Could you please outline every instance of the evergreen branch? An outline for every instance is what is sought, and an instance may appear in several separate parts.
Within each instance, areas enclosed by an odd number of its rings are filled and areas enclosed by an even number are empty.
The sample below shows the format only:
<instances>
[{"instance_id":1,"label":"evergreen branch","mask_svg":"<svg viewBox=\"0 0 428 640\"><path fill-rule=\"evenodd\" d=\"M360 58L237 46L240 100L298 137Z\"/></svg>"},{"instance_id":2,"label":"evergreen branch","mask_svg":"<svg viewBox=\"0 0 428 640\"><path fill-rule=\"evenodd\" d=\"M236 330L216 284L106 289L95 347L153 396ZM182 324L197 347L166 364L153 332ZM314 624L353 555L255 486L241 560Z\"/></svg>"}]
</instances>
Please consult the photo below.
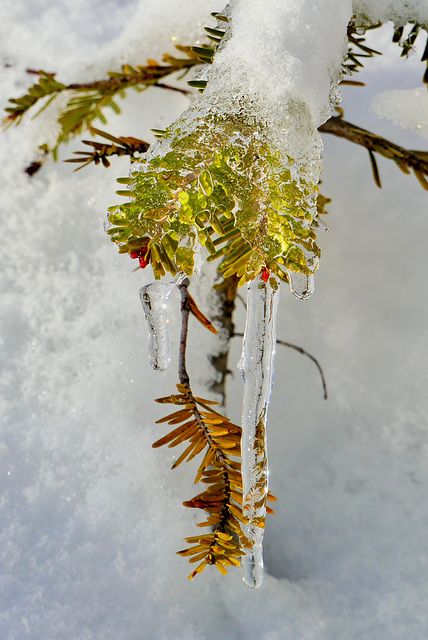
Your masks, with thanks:
<instances>
[{"instance_id":1,"label":"evergreen branch","mask_svg":"<svg viewBox=\"0 0 428 640\"><path fill-rule=\"evenodd\" d=\"M144 153L149 149L149 143L133 137L116 137L108 133L89 126L89 131L94 134L98 135L109 140L112 144L103 143L87 140L82 140L83 144L93 147L94 151L78 151L73 154L81 156L65 160L65 162L72 163L80 163L81 166L77 167L75 171L79 170L93 162L97 165L101 162L103 166L110 167L109 157L116 156L120 157L125 155L130 156L131 160L135 159L136 155Z\"/></svg>"},{"instance_id":2,"label":"evergreen branch","mask_svg":"<svg viewBox=\"0 0 428 640\"><path fill-rule=\"evenodd\" d=\"M401 57L408 57L415 49L414 45L418 36L421 31L425 31L426 34L428 34L428 28L425 26L412 22L409 23L414 25L408 34L403 40L404 30L404 26L396 27L394 31L392 41L397 44L401 49ZM426 68L423 77L423 83L428 85L428 35L424 51L421 58L421 62L426 62Z\"/></svg>"},{"instance_id":3,"label":"evergreen branch","mask_svg":"<svg viewBox=\"0 0 428 640\"><path fill-rule=\"evenodd\" d=\"M351 22L348 26L347 34L348 38L348 49L346 58L343 67L344 73L351 74L358 72L364 66L361 60L367 58L371 58L377 55L382 55L381 52L375 50L369 47L365 44L365 38L359 34L359 29ZM365 31L380 28L381 23L365 27ZM359 85L364 84L345 80L340 84L346 84Z\"/></svg>"},{"instance_id":4,"label":"evergreen branch","mask_svg":"<svg viewBox=\"0 0 428 640\"><path fill-rule=\"evenodd\" d=\"M39 111L37 115L45 108L56 98L58 94L67 89L66 85L60 83L55 80L55 74L50 73L40 70L41 71L28 70L28 73L39 75L39 81L29 88L28 93L20 98L10 98L9 102L12 106L6 107L5 110L8 115L2 120L2 125L7 128L13 124L19 124L27 111L43 98L49 97L43 108Z\"/></svg>"},{"instance_id":5,"label":"evergreen branch","mask_svg":"<svg viewBox=\"0 0 428 640\"><path fill-rule=\"evenodd\" d=\"M358 72L363 66L362 59L373 57L377 55L382 55L381 52L377 51L366 45L364 36L359 35L361 27L356 27L352 20L348 27L348 51L344 67L344 72L350 74ZM416 40L421 32L428 34L428 30L427 26L419 24L413 21L409 21L411 29L408 34L404 36L405 25L397 26L393 32L392 41L401 48L401 57L407 57L414 52ZM428 85L428 36L427 38L426 45L421 58L421 62L426 62L426 68L423 77L423 83ZM364 33L368 30L376 29L382 26L382 22L372 25L366 25L362 28ZM364 84L345 80L340 84Z\"/></svg>"},{"instance_id":6,"label":"evergreen branch","mask_svg":"<svg viewBox=\"0 0 428 640\"><path fill-rule=\"evenodd\" d=\"M98 109L98 102L102 102L102 106L107 106L113 96L131 87L139 88L153 86L180 92L187 95L189 91L160 83L160 80L178 71L187 70L199 62L198 57L192 53L190 47L185 49L188 57L183 59L167 55L163 56L169 64L159 64L154 61L144 67L139 65L135 68L127 64L123 65L120 72L108 72L109 78L85 83L73 83L66 85L55 80L55 74L46 72L42 70L26 70L29 74L38 75L40 79L37 83L30 87L27 94L18 99L10 98L9 102L14 105L5 109L9 114L3 121L4 125L18 124L26 112L38 102L48 96L56 97L60 93L64 91L89 94L83 98L74 96L69 102L66 111L86 102L94 103L94 109Z\"/></svg>"},{"instance_id":7,"label":"evergreen branch","mask_svg":"<svg viewBox=\"0 0 428 640\"><path fill-rule=\"evenodd\" d=\"M189 562L200 562L195 570L190 574L189 579L193 578L208 565L215 565L221 574L226 574L229 567L240 565L240 556L245 554L244 548L247 542L242 533L241 524L244 520L242 513L242 489L241 466L239 461L232 459L240 456L241 429L211 407L218 403L194 396L191 387L186 365L186 356L189 314L194 312L195 303L188 293L188 278L179 286L181 294L181 315L182 321L179 354L179 383L177 387L179 394L163 398L158 398L158 402L178 405L182 408L156 422L161 423L166 422L175 428L152 445L156 448L165 445L173 447L186 441L190 443L174 463L172 469L176 468L185 460L189 461L199 454L204 454L195 479L195 483L201 481L210 486L190 500L182 504L187 507L202 509L207 512L207 520L197 525L203 527L212 527L212 532L186 538L190 546L178 552L181 556L189 558ZM269 500L276 500L270 493ZM268 513L272 513L273 509L267 508Z\"/></svg>"},{"instance_id":8,"label":"evergreen branch","mask_svg":"<svg viewBox=\"0 0 428 640\"><path fill-rule=\"evenodd\" d=\"M332 117L319 128L319 132L332 134L336 136L345 138L350 141L366 148L369 152L376 184L380 187L380 179L373 153L377 153L385 158L392 159L403 172L409 174L411 169L414 171L415 175L423 188L428 191L428 160L427 153L423 151L415 151L407 150L389 141L382 137L365 130L344 120L339 117Z\"/></svg>"},{"instance_id":9,"label":"evergreen branch","mask_svg":"<svg viewBox=\"0 0 428 640\"><path fill-rule=\"evenodd\" d=\"M62 92L71 92L71 96L57 120L61 128L54 147L50 150L55 160L57 159L58 146L91 127L92 122L97 119L106 124L105 109L110 108L116 113L120 113L120 108L116 101L117 96L124 98L126 89L133 88L140 92L152 86L189 95L188 90L172 86L161 81L172 74L180 71L184 75L193 67L200 64L212 63L215 51L225 32L219 29L206 28L207 35L216 45L185 46L175 45L186 56L180 57L164 54L162 64L150 59L145 66L139 65L135 68L128 64L123 65L120 72L108 72L109 78L85 83L73 83L66 85L55 80L55 74L39 70L27 69L28 73L39 77L38 82L33 85L23 97L9 99L9 105L5 110L7 114L2 122L3 128L19 124L26 113L41 101L43 105L33 117L36 117L49 106L54 99ZM111 150L99 148L100 154L86 154L82 166L94 162L109 166L106 155L111 155ZM33 175L40 167L41 163L37 163L37 170L31 164L27 171L28 175ZM197 88L202 91L207 83L195 80ZM113 155L123 155L115 152L114 150ZM73 162L80 162L77 158Z\"/></svg>"},{"instance_id":10,"label":"evergreen branch","mask_svg":"<svg viewBox=\"0 0 428 640\"><path fill-rule=\"evenodd\" d=\"M148 65L133 67L127 64L123 65L120 72L109 72L110 78L86 83L74 83L67 85L55 81L55 74L39 70L27 70L30 74L39 76L38 82L33 85L23 97L17 99L13 98L9 99L10 105L5 110L8 115L2 120L2 125L6 128L14 124L18 125L26 113L41 101L42 106L34 117L40 114L61 92L72 92L64 110L59 114L58 121L61 128L55 146L51 151L56 160L58 146L91 126L92 121L98 119L106 125L104 110L110 108L117 113L121 112L116 100L117 96L124 97L126 89L133 88L140 91L153 87L175 91L188 95L187 90L166 84L160 81L174 73L181 71L185 73L192 67L201 63L198 55L192 52L191 47L176 47L186 53L185 59L168 55L164 56L165 65L149 59Z\"/></svg>"},{"instance_id":11,"label":"evergreen branch","mask_svg":"<svg viewBox=\"0 0 428 640\"><path fill-rule=\"evenodd\" d=\"M242 488L239 463L229 458L240 454L240 428L230 422L211 408L212 402L193 396L186 366L186 352L190 307L188 289L189 282L187 278L180 286L181 296L181 312L182 322L179 355L179 376L180 384L176 386L181 395L158 399L158 401L184 405L183 409L157 421L171 424L184 423L152 445L156 447L169 443L171 447L190 439L190 444L175 462L173 468L207 449L194 482L201 480L210 485L207 490L199 494L189 501L184 502L185 506L204 509L208 514L207 521L198 526L211 526L215 529L209 534L186 538L187 542L194 545L177 553L189 558L191 562L201 562L188 578L192 579L208 565L215 565L222 574L227 574L227 567L240 565L239 557L245 552L241 549L241 543L234 538L234 533L239 539L240 531L242 496Z\"/></svg>"}]
</instances>

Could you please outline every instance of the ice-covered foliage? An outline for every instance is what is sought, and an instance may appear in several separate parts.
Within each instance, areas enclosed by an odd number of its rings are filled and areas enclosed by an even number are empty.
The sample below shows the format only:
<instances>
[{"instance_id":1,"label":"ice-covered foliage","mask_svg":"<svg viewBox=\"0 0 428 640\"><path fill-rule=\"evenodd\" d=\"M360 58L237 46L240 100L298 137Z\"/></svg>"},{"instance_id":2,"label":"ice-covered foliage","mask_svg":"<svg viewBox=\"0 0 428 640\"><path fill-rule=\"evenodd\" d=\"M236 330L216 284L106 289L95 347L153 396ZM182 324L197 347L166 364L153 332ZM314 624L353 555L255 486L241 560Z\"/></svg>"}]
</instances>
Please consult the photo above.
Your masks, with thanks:
<instances>
[{"instance_id":1,"label":"ice-covered foliage","mask_svg":"<svg viewBox=\"0 0 428 640\"><path fill-rule=\"evenodd\" d=\"M222 266L224 276L237 275L244 284L267 266L286 278L287 270L311 274L317 267L319 253L312 224L317 212L319 163L314 162L298 167L291 157L284 161L278 148L270 141L268 129L259 124L251 124L236 113L226 117L206 112L203 118L200 107L188 111L149 152L133 170L131 181L132 202L112 208L109 217L111 226L108 232L123 252L133 253L145 245L156 277L182 269L189 275L193 273L203 244L214 259L226 256ZM227 242L226 246L218 249L219 242ZM214 232L221 240L211 240Z\"/></svg>"},{"instance_id":2,"label":"ice-covered foliage","mask_svg":"<svg viewBox=\"0 0 428 640\"><path fill-rule=\"evenodd\" d=\"M241 285L267 266L285 280L289 271L309 275L317 268L319 252L311 226L316 215L321 146L317 128L330 114L330 100L337 101L337 89L346 47L346 29L351 13L351 2L323 1L316 8L303 1L244 3L234 0L218 23L224 34L210 70L204 68L202 75L208 82L203 99L184 113L166 132L163 140L154 145L143 159L133 165L129 182L131 202L111 208L109 233L122 252L132 253L146 247L156 277L182 268L189 276L195 269L195 255L203 244L213 259L225 255L224 275L239 275ZM232 237L234 241L217 251L211 237L215 232L225 241ZM327 43L323 35L328 25L334 25L334 37Z\"/></svg>"}]
</instances>

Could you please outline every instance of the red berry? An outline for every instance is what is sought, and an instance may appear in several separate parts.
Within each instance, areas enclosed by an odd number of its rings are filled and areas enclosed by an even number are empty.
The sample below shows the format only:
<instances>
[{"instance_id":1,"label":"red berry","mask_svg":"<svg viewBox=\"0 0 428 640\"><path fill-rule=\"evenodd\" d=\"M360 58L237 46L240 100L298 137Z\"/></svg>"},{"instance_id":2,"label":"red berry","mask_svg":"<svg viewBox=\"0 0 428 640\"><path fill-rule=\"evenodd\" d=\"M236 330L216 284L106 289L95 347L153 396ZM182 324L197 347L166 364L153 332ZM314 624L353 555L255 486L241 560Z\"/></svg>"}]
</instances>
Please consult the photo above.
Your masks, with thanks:
<instances>
[{"instance_id":1,"label":"red berry","mask_svg":"<svg viewBox=\"0 0 428 640\"><path fill-rule=\"evenodd\" d=\"M139 264L142 269L143 269L149 264L149 260L147 258L147 252L145 256L140 256L139 259Z\"/></svg>"},{"instance_id":2,"label":"red berry","mask_svg":"<svg viewBox=\"0 0 428 640\"><path fill-rule=\"evenodd\" d=\"M268 280L270 275L270 271L265 267L262 267L261 274L261 279L266 283Z\"/></svg>"},{"instance_id":3,"label":"red berry","mask_svg":"<svg viewBox=\"0 0 428 640\"><path fill-rule=\"evenodd\" d=\"M134 251L130 253L131 260L132 259L136 259L138 256L139 255L137 251Z\"/></svg>"}]
</instances>

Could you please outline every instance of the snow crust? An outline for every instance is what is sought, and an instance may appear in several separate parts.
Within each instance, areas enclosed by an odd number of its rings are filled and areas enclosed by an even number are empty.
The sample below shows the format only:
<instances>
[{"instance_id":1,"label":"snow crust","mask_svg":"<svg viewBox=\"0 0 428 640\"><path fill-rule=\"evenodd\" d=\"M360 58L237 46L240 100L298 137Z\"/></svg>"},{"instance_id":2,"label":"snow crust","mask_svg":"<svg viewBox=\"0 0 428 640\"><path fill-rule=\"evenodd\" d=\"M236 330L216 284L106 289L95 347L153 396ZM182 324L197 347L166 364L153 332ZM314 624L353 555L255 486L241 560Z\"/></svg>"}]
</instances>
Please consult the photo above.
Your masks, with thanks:
<instances>
[{"instance_id":1,"label":"snow crust","mask_svg":"<svg viewBox=\"0 0 428 640\"><path fill-rule=\"evenodd\" d=\"M418 22L420 24L428 26L428 3L424 0L354 0L353 3L354 12L369 19L370 23L382 22L390 20L394 22L398 26L403 25L410 20Z\"/></svg>"},{"instance_id":2,"label":"snow crust","mask_svg":"<svg viewBox=\"0 0 428 640\"><path fill-rule=\"evenodd\" d=\"M426 528L428 519L427 340L428 317L426 244L427 216L426 194L412 176L405 176L391 163L379 161L383 184L382 192L373 184L366 151L326 136L322 192L333 198L316 295L306 304L285 295L279 309L279 338L302 346L319 358L327 377L330 399L324 403L314 365L296 353L279 346L276 358L276 386L270 403L270 486L279 499L265 535L265 575L263 588L253 593L243 587L239 570L225 578L207 570L198 581L187 583L188 565L173 552L183 547L183 537L194 534L196 518L180 502L194 492L190 467L171 472L172 451L153 451L150 444L162 435L154 423L162 414L152 397L171 394L175 387L179 299L172 291L170 325L173 365L164 374L155 374L147 362L145 326L136 290L149 281L109 245L102 227L106 209L114 201L115 178L128 172L128 162L120 160L108 171L96 166L72 175L69 165L50 165L30 181L21 171L31 159L39 128L36 120L2 134L0 146L1 203L0 270L0 432L0 628L2 640L142 640L216 640L220 637L271 640L424 640L428 637ZM29 65L70 73L70 65L80 60L82 76L99 74L105 37L120 58L123 50L117 45L130 20L156 10L156 2L69 3L65 0L29 2L0 3L2 103L30 84L23 70ZM415 58L399 62L395 48L389 58L366 67L367 88L344 90L347 118L374 132L389 125L365 109L377 91L404 83L420 84L421 63ZM146 136L150 127L174 120L188 103L180 96L162 93L153 109L147 108L154 92L129 96L122 119L109 118L109 131L116 135ZM206 377L205 355L212 351L211 334L194 322L191 327L188 369L193 380ZM228 379L229 416L237 421L241 408L241 380ZM207 295L203 277L191 286L196 301ZM404 131L396 143L415 148L414 137ZM231 362L239 360L240 340L233 341ZM244 312L237 310L237 330L244 329ZM212 2L198 2L200 12L214 10ZM68 147L65 158L81 146L76 142ZM93 69L84 68L82 54L93 63Z\"/></svg>"},{"instance_id":3,"label":"snow crust","mask_svg":"<svg viewBox=\"0 0 428 640\"><path fill-rule=\"evenodd\" d=\"M378 116L386 118L390 120L401 127L409 129L424 139L428 139L428 94L426 86L421 86L414 89L396 89L383 92L375 97L371 105L373 110Z\"/></svg>"},{"instance_id":4,"label":"snow crust","mask_svg":"<svg viewBox=\"0 0 428 640\"><path fill-rule=\"evenodd\" d=\"M305 135L311 134L312 139L314 130L330 116L331 93L336 91L336 85L341 76L341 68L346 49L346 27L352 15L351 0L321 0L315 4L300 0L273 0L232 0L228 13L232 37L227 40L222 50L216 53L214 65L208 76L216 78L208 87L206 98L211 99L211 92L220 93L224 99L230 95L230 104L235 104L237 95L245 95L257 114L266 121L290 127L295 126L296 118L299 123L298 144L302 145Z\"/></svg>"}]
</instances>

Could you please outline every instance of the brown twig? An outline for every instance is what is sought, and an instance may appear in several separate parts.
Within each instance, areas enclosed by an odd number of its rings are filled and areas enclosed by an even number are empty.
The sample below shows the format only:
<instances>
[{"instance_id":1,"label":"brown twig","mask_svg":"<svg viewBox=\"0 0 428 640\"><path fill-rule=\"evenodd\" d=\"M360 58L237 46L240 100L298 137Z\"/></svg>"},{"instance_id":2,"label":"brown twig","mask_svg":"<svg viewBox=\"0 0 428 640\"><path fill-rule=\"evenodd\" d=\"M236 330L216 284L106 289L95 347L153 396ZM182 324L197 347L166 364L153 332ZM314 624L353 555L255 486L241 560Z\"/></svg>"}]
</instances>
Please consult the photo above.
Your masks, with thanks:
<instances>
[{"instance_id":1,"label":"brown twig","mask_svg":"<svg viewBox=\"0 0 428 640\"><path fill-rule=\"evenodd\" d=\"M316 358L301 347L291 343L278 339L277 338L276 342L281 345L292 349L306 356L313 361L317 368L320 374L323 388L324 399L328 398L326 379L325 378L322 367ZM243 333L235 332L232 337L243 337L244 335Z\"/></svg>"},{"instance_id":2,"label":"brown twig","mask_svg":"<svg viewBox=\"0 0 428 640\"><path fill-rule=\"evenodd\" d=\"M140 84L147 84L161 88L176 91L186 95L191 92L159 82L157 81L177 71L188 69L198 63L198 60L194 58L184 59L170 59L175 61L174 64L166 65L158 65L138 66L135 73L121 73L114 74L111 78L84 83L72 83L65 86L65 90L82 91L99 90L111 92L115 92L124 88ZM40 75L39 70L27 69L27 74ZM56 73L51 73L50 76L55 77Z\"/></svg>"},{"instance_id":3,"label":"brown twig","mask_svg":"<svg viewBox=\"0 0 428 640\"><path fill-rule=\"evenodd\" d=\"M180 383L189 386L190 381L186 366L186 354L188 330L188 323L190 311L190 308L188 300L188 287L190 282L187 277L179 286L179 288L181 295L181 330L179 350L179 377Z\"/></svg>"},{"instance_id":4,"label":"brown twig","mask_svg":"<svg viewBox=\"0 0 428 640\"><path fill-rule=\"evenodd\" d=\"M193 406L194 417L208 444L216 453L215 457L222 465L226 464L223 454L214 443L209 433L202 416L197 407L196 401L190 386L190 379L187 371L186 362L187 339L188 333L188 325L190 310L190 306L188 288L190 282L187 277L179 286L181 297L181 331L179 349L179 361L178 370L180 383L186 387L186 394L190 402Z\"/></svg>"},{"instance_id":5,"label":"brown twig","mask_svg":"<svg viewBox=\"0 0 428 640\"><path fill-rule=\"evenodd\" d=\"M226 378L230 371L228 367L229 351L228 341L234 334L233 314L235 309L235 300L237 296L237 291L238 279L231 277L216 285L215 289L219 302L220 313L214 318L221 323L222 328L226 333L226 343L225 347L218 355L210 356L210 360L213 366L220 375L220 379L214 382L210 388L212 391L221 395L221 405L224 406L226 397Z\"/></svg>"}]
</instances>

